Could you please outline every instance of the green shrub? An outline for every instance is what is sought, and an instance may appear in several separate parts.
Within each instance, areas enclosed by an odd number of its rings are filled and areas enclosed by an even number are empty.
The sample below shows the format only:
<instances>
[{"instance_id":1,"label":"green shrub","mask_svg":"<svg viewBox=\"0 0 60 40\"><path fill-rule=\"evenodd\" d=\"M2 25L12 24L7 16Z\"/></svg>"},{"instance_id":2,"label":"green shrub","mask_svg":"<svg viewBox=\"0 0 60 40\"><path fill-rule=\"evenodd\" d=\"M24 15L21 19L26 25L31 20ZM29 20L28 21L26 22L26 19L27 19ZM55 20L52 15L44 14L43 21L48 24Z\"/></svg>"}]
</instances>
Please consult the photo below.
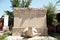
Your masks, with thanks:
<instances>
[{"instance_id":1,"label":"green shrub","mask_svg":"<svg viewBox=\"0 0 60 40\"><path fill-rule=\"evenodd\" d=\"M3 40L8 36L12 34L9 30L8 32L4 32L4 33L1 37L0 35L0 40Z\"/></svg>"},{"instance_id":2,"label":"green shrub","mask_svg":"<svg viewBox=\"0 0 60 40\"><path fill-rule=\"evenodd\" d=\"M13 32L7 31L6 33L5 31L3 35L8 35L8 36L13 34L11 33Z\"/></svg>"}]
</instances>

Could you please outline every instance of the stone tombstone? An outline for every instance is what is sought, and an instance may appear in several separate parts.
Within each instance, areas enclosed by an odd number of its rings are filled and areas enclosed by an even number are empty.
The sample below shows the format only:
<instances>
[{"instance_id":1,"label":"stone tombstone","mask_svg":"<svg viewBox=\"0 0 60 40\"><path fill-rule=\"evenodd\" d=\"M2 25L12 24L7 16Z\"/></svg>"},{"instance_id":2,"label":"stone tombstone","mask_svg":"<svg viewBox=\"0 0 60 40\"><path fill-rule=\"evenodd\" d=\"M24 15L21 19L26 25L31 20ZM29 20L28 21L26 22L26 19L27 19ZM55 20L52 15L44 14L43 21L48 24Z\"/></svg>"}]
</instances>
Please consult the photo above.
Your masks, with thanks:
<instances>
[{"instance_id":1,"label":"stone tombstone","mask_svg":"<svg viewBox=\"0 0 60 40\"><path fill-rule=\"evenodd\" d=\"M40 33L40 35L47 35L47 31L46 20L46 14L47 10L42 8L38 9L40 8L14 8L14 25L12 33L14 33L11 35L16 36L20 36L25 28L29 27L33 27L37 29L38 33Z\"/></svg>"},{"instance_id":2,"label":"stone tombstone","mask_svg":"<svg viewBox=\"0 0 60 40\"><path fill-rule=\"evenodd\" d=\"M8 23L9 15L4 15L4 22L3 31L5 31L9 30Z\"/></svg>"},{"instance_id":3,"label":"stone tombstone","mask_svg":"<svg viewBox=\"0 0 60 40\"><path fill-rule=\"evenodd\" d=\"M8 26L8 18L9 16L8 15L4 15L4 26Z\"/></svg>"}]
</instances>

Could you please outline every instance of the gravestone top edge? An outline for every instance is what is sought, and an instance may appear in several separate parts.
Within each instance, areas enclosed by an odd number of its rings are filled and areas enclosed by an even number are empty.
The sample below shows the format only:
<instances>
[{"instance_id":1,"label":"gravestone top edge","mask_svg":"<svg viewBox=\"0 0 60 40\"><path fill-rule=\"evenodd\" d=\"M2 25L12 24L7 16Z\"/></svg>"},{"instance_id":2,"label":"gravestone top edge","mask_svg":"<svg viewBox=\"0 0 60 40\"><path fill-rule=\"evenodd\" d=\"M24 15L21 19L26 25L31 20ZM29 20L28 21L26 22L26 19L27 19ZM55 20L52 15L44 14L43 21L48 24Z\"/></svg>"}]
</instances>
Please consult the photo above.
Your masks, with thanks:
<instances>
[{"instance_id":1,"label":"gravestone top edge","mask_svg":"<svg viewBox=\"0 0 60 40\"><path fill-rule=\"evenodd\" d=\"M45 8L20 8L16 7L13 9L32 9L35 10L33 9L38 10L48 10Z\"/></svg>"},{"instance_id":2,"label":"gravestone top edge","mask_svg":"<svg viewBox=\"0 0 60 40\"><path fill-rule=\"evenodd\" d=\"M16 13L24 11L27 12L34 12L34 13L38 11L38 12L42 12L42 13L46 14L47 10L48 9L42 8L16 8L18 7L14 8L14 13L18 12Z\"/></svg>"},{"instance_id":3,"label":"gravestone top edge","mask_svg":"<svg viewBox=\"0 0 60 40\"><path fill-rule=\"evenodd\" d=\"M45 8L19 8L15 7L14 10L20 10L18 9L23 10L27 10L25 9L34 10L40 10L47 11L47 9Z\"/></svg>"}]
</instances>

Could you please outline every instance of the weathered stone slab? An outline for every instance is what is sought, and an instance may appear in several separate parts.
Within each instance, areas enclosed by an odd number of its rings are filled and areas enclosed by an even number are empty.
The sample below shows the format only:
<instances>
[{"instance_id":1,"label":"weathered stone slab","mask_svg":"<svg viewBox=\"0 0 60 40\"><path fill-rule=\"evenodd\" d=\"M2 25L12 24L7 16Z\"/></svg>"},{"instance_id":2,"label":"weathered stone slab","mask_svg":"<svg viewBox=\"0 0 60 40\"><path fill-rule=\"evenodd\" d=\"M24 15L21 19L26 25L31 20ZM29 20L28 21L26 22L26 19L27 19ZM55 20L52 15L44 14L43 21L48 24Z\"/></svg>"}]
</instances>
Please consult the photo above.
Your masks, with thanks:
<instances>
[{"instance_id":1,"label":"weathered stone slab","mask_svg":"<svg viewBox=\"0 0 60 40\"><path fill-rule=\"evenodd\" d=\"M21 31L22 32L24 31L20 30L22 27L24 29L28 27L33 27L38 29L36 30L41 30L37 32L41 33L41 35L46 35L47 33L46 18L46 12L47 10L46 9L42 9L32 8L14 8L14 23L13 31L13 35L16 35L15 31L14 30L16 30L17 32L18 33L17 36L19 33L20 33L21 36L21 33L19 32L18 31L18 30L15 29L18 28L20 32ZM40 28L42 29L39 29Z\"/></svg>"}]
</instances>

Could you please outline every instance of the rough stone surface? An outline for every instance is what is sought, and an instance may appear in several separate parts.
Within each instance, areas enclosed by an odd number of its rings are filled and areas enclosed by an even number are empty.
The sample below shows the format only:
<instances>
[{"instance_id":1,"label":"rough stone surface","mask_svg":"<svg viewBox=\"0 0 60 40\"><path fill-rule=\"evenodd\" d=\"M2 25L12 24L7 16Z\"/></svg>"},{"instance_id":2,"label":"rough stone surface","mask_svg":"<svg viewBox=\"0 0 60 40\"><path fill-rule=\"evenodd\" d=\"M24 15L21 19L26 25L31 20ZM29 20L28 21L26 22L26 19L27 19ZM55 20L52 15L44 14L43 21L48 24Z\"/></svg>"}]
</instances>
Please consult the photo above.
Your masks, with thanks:
<instances>
[{"instance_id":1,"label":"rough stone surface","mask_svg":"<svg viewBox=\"0 0 60 40\"><path fill-rule=\"evenodd\" d=\"M39 36L37 30L36 29L32 27L29 27L25 29L24 30L22 35L25 37L30 37Z\"/></svg>"},{"instance_id":2,"label":"rough stone surface","mask_svg":"<svg viewBox=\"0 0 60 40\"><path fill-rule=\"evenodd\" d=\"M56 38L48 36L40 36L42 37L36 37L30 38L27 40L58 40Z\"/></svg>"},{"instance_id":3,"label":"rough stone surface","mask_svg":"<svg viewBox=\"0 0 60 40\"><path fill-rule=\"evenodd\" d=\"M38 36L31 38L27 38L27 39L23 37L17 36L8 36L8 37L4 39L6 40L58 40L56 38L48 36L42 36L38 37Z\"/></svg>"},{"instance_id":4,"label":"rough stone surface","mask_svg":"<svg viewBox=\"0 0 60 40\"><path fill-rule=\"evenodd\" d=\"M32 8L14 8L14 25L12 33L13 31L13 35L21 35L21 34L25 28L30 27L35 27L40 34L41 32L41 35L46 35L47 33L46 18L46 12L47 10L46 9L42 9Z\"/></svg>"},{"instance_id":5,"label":"rough stone surface","mask_svg":"<svg viewBox=\"0 0 60 40\"><path fill-rule=\"evenodd\" d=\"M4 39L6 40L23 40L23 37L17 36L8 36L8 37Z\"/></svg>"},{"instance_id":6,"label":"rough stone surface","mask_svg":"<svg viewBox=\"0 0 60 40\"><path fill-rule=\"evenodd\" d=\"M3 35L4 32L2 31L0 31L0 36Z\"/></svg>"}]
</instances>

